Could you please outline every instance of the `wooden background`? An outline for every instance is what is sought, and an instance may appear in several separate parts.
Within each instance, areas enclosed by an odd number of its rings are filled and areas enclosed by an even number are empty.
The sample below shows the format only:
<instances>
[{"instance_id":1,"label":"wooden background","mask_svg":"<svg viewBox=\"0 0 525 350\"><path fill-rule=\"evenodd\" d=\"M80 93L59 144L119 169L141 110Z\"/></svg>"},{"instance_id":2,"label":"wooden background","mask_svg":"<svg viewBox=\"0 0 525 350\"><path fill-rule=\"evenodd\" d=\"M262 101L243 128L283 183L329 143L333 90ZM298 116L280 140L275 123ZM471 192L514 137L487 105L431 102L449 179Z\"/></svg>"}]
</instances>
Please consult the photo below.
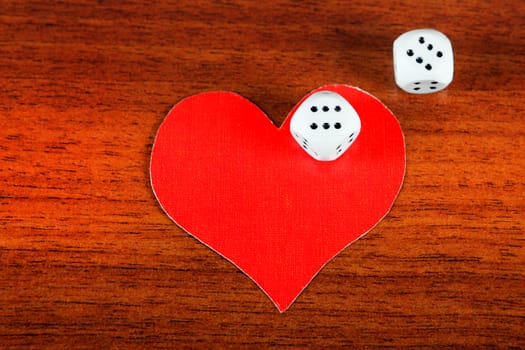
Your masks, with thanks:
<instances>
[{"instance_id":1,"label":"wooden background","mask_svg":"<svg viewBox=\"0 0 525 350\"><path fill-rule=\"evenodd\" d=\"M72 1L62 2L1 0L0 9L0 349L74 349L309 348L525 348L524 118L525 94L525 1L503 1L283 1L185 1L159 2L131 1ZM202 91L233 90L258 104L278 125L301 97L314 88L331 82L357 85L381 99L398 117L406 136L407 170L405 184L390 214L375 229L328 264L285 314L280 314L258 287L235 267L182 231L162 212L151 191L148 170L151 147L156 130L171 107L182 98ZM456 78L448 89L437 94L418 96L403 93L394 83L391 52L393 40L402 32L423 27L433 27L449 35L455 50Z\"/></svg>"}]
</instances>

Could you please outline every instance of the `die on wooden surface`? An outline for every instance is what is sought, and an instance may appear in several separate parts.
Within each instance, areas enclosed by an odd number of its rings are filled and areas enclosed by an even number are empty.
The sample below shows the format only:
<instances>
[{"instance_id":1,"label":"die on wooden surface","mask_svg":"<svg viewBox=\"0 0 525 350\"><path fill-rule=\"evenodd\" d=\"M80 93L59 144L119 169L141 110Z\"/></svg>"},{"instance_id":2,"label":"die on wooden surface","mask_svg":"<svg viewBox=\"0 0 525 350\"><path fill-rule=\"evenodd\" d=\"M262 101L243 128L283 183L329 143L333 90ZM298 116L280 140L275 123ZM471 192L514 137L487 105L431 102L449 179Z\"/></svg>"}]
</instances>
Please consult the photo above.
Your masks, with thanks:
<instances>
[{"instance_id":1,"label":"die on wooden surface","mask_svg":"<svg viewBox=\"0 0 525 350\"><path fill-rule=\"evenodd\" d=\"M454 73L454 67L453 52L451 42L445 34L433 29L417 29L405 33L401 35L394 41L393 48L394 68L396 84L403 90L409 93L418 94L426 94L440 91L444 89L451 83Z\"/></svg>"}]
</instances>

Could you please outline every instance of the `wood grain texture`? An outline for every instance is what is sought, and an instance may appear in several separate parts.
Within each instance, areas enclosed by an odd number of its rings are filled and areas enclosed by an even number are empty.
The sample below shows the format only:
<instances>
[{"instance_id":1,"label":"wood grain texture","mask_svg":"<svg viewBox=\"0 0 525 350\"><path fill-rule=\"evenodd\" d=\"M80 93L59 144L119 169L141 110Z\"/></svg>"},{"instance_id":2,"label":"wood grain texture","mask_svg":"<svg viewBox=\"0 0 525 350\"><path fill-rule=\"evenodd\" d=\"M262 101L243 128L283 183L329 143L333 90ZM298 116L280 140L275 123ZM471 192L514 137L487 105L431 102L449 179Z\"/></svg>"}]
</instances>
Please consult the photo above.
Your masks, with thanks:
<instances>
[{"instance_id":1,"label":"wood grain texture","mask_svg":"<svg viewBox=\"0 0 525 350\"><path fill-rule=\"evenodd\" d=\"M204 1L142 2L79 1L57 2L3 0L0 8L0 349L34 349L335 348L525 348L525 249L524 216L525 2L518 0L494 2L471 0L377 2L373 1ZM304 94L328 82L356 85L380 98L397 115L406 136L407 172L404 186L389 216L367 235L328 264L286 313L280 315L265 295L235 267L180 230L161 210L151 191L148 170L151 147L156 130L171 107L182 98L202 91L231 90L251 99L279 123ZM447 90L433 95L415 96L401 92L394 84L391 52L393 40L404 31L429 26L447 33L455 48L456 78Z\"/></svg>"}]
</instances>

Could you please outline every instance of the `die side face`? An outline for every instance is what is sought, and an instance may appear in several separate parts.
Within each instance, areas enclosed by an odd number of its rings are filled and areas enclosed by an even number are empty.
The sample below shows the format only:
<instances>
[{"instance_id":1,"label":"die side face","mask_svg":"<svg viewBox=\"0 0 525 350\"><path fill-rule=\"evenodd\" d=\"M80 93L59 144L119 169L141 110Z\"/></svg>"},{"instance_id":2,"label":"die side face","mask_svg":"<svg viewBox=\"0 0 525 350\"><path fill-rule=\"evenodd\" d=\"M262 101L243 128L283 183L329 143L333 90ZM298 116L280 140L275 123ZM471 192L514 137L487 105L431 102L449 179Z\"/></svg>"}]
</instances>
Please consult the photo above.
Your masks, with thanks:
<instances>
[{"instance_id":1,"label":"die side face","mask_svg":"<svg viewBox=\"0 0 525 350\"><path fill-rule=\"evenodd\" d=\"M433 29L419 29L404 33L395 40L393 45L394 67L396 84L402 89L407 92L417 94L422 94L436 92L442 90L448 86L453 78L454 66L452 45L449 39L442 33Z\"/></svg>"},{"instance_id":2,"label":"die side face","mask_svg":"<svg viewBox=\"0 0 525 350\"><path fill-rule=\"evenodd\" d=\"M338 94L331 91L321 91L313 94L306 99L298 108L292 117L290 124L290 131L293 137L303 150L317 160L328 161L334 160L340 157L351 145L355 140L360 132L361 126L360 118L355 110L348 101Z\"/></svg>"}]
</instances>

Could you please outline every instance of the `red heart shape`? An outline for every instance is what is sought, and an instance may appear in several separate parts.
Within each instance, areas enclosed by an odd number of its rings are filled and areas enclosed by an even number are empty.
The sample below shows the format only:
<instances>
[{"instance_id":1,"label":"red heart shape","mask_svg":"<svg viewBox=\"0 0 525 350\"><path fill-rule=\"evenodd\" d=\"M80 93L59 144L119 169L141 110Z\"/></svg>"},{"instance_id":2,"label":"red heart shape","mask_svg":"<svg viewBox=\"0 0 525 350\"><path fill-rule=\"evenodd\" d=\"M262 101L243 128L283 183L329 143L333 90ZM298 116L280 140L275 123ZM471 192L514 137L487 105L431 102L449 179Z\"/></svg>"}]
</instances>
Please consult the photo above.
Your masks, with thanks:
<instances>
[{"instance_id":1,"label":"red heart shape","mask_svg":"<svg viewBox=\"0 0 525 350\"><path fill-rule=\"evenodd\" d=\"M364 91L345 85L329 85L312 91L294 108L281 127L276 127L258 107L239 95L229 92L209 92L188 97L173 107L160 127L153 146L150 171L153 190L164 211L184 230L230 261L252 279L270 298L281 312L286 310L324 265L346 247L369 231L388 213L401 187L405 171L405 151L403 134L396 118L380 101ZM318 90L330 90L338 93L350 102L361 118L361 133L349 150L334 162L315 161L294 141L289 130L290 117L304 99Z\"/></svg>"}]
</instances>

